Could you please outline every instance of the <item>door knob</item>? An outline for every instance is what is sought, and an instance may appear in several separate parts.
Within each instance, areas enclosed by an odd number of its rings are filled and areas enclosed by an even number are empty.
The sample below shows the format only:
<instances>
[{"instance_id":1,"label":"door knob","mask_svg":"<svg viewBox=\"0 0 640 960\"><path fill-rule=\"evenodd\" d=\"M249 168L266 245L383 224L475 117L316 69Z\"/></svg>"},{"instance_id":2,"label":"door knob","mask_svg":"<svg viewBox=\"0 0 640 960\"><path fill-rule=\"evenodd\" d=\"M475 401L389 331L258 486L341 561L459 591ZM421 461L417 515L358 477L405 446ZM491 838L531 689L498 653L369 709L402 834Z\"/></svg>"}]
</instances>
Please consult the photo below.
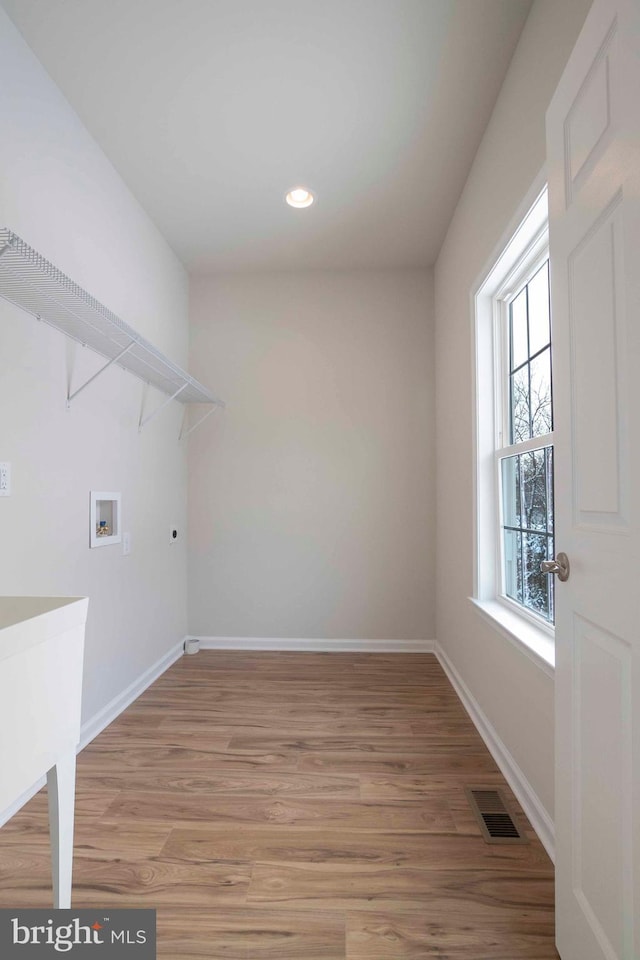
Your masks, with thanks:
<instances>
[{"instance_id":1,"label":"door knob","mask_svg":"<svg viewBox=\"0 0 640 960\"><path fill-rule=\"evenodd\" d=\"M556 574L559 580L563 582L568 580L570 573L570 565L568 557L564 552L560 552L555 559L547 560L541 562L540 567L541 572L549 574Z\"/></svg>"}]
</instances>

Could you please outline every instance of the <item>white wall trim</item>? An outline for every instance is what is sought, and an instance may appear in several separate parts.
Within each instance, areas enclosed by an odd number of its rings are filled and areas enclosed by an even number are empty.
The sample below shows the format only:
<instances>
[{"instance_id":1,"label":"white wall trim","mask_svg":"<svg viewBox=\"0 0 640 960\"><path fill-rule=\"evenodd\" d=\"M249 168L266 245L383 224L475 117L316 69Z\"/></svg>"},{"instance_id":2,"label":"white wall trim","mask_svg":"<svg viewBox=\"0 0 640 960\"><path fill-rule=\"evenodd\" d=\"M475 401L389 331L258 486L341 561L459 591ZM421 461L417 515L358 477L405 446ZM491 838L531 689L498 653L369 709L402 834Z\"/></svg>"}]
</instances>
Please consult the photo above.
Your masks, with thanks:
<instances>
[{"instance_id":1,"label":"white wall trim","mask_svg":"<svg viewBox=\"0 0 640 960\"><path fill-rule=\"evenodd\" d=\"M81 726L80 739L76 752L78 753L109 725L175 662L183 655L186 637L175 645L122 692ZM46 777L42 777L7 808L0 812L0 827L15 815L46 783Z\"/></svg>"},{"instance_id":2,"label":"white wall trim","mask_svg":"<svg viewBox=\"0 0 640 960\"><path fill-rule=\"evenodd\" d=\"M329 639L226 637L193 636L200 641L200 648L210 650L278 651L355 652L404 652L429 653L435 650L435 640L349 639Z\"/></svg>"},{"instance_id":3,"label":"white wall trim","mask_svg":"<svg viewBox=\"0 0 640 960\"><path fill-rule=\"evenodd\" d=\"M177 643L165 654L104 707L82 725L80 733L79 752L110 724L175 662L183 655L186 638Z\"/></svg>"},{"instance_id":4,"label":"white wall trim","mask_svg":"<svg viewBox=\"0 0 640 960\"><path fill-rule=\"evenodd\" d=\"M436 642L435 653L460 699L494 759L528 818L551 860L555 863L555 836L553 820L523 772L487 717L448 656L441 646Z\"/></svg>"}]
</instances>

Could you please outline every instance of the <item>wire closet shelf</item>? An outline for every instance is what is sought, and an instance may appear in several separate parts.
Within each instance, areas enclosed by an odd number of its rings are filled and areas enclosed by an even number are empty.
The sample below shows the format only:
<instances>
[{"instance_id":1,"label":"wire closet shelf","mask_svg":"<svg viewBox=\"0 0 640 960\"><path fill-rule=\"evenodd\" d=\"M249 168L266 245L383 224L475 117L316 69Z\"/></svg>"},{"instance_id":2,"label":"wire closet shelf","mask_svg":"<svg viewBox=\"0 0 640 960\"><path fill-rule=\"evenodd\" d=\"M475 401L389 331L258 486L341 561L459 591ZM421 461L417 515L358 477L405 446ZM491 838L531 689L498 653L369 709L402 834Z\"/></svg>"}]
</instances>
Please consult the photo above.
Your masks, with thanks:
<instances>
[{"instance_id":1,"label":"wire closet shelf","mask_svg":"<svg viewBox=\"0 0 640 960\"><path fill-rule=\"evenodd\" d=\"M0 296L106 358L109 365L116 363L146 383L184 404L210 404L224 408L224 403L185 371L169 360L155 347L11 231L0 227Z\"/></svg>"}]
</instances>

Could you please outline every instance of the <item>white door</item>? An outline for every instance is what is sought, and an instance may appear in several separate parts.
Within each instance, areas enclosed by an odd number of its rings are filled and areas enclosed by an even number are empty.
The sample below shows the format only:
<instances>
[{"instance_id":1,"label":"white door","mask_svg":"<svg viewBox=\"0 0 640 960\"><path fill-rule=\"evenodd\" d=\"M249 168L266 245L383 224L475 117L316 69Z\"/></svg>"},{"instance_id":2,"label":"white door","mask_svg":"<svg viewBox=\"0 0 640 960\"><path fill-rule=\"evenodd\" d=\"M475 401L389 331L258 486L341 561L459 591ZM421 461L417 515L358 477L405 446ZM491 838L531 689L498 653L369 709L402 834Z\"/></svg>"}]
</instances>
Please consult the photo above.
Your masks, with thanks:
<instances>
[{"instance_id":1,"label":"white door","mask_svg":"<svg viewBox=\"0 0 640 960\"><path fill-rule=\"evenodd\" d=\"M546 117L550 212L550 247L554 325L554 391L556 447L556 549L568 553L571 566L569 581L557 583L556 758L557 943L562 960L638 960L640 956L640 166L640 0L595 0Z\"/></svg>"}]
</instances>

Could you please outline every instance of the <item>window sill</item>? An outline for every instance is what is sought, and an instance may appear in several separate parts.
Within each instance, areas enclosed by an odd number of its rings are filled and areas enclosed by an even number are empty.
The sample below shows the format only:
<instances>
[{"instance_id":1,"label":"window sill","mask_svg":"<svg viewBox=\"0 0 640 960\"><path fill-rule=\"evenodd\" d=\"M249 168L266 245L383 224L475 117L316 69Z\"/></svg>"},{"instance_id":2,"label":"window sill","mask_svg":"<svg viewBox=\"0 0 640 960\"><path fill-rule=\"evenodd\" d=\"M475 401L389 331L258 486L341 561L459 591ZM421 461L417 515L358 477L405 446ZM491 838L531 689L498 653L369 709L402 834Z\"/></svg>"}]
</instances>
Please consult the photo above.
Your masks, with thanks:
<instances>
[{"instance_id":1,"label":"window sill","mask_svg":"<svg viewBox=\"0 0 640 960\"><path fill-rule=\"evenodd\" d=\"M553 639L545 630L526 620L497 601L483 601L470 597L469 600L479 615L534 663L548 676L553 678L555 671L555 644Z\"/></svg>"}]
</instances>

